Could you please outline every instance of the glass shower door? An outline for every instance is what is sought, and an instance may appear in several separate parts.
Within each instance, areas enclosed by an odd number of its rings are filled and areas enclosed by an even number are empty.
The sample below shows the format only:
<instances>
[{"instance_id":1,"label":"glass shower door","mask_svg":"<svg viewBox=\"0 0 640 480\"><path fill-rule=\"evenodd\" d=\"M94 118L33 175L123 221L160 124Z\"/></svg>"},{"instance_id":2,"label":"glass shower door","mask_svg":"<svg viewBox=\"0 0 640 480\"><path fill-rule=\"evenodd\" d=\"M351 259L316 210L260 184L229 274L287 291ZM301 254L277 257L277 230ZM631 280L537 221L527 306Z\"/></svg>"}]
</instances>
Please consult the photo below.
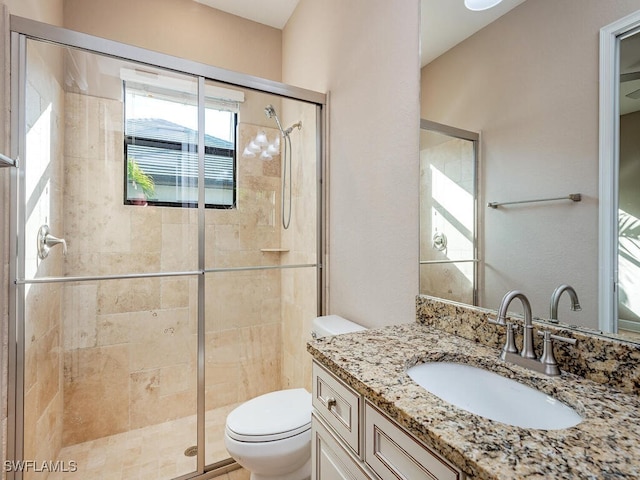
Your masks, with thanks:
<instances>
[{"instance_id":1,"label":"glass shower door","mask_svg":"<svg viewBox=\"0 0 640 480\"><path fill-rule=\"evenodd\" d=\"M258 79L12 16L12 84L14 141L11 153L19 157L20 171L12 177L11 235L18 239L12 265L12 292L10 333L11 385L8 457L33 462L25 469L7 474L9 480L82 478L101 479L169 479L208 478L236 467L224 446L224 421L232 407L268 390L311 386L311 360L305 348L313 318L319 314L321 269L318 265L323 108L325 95ZM291 134L287 167L277 158L286 130ZM264 113L267 105L274 107L286 129ZM259 139L260 157L250 141Z\"/></svg>"},{"instance_id":2,"label":"glass shower door","mask_svg":"<svg viewBox=\"0 0 640 480\"><path fill-rule=\"evenodd\" d=\"M173 478L196 473L197 422L198 222L197 207L198 168L196 147L198 135L197 78L63 46L21 37L23 63L20 162L18 237L25 240L19 244L18 293L19 329L24 366L22 374L23 425L22 458L36 461L37 468L23 472L26 479L93 478Z\"/></svg>"}]
</instances>

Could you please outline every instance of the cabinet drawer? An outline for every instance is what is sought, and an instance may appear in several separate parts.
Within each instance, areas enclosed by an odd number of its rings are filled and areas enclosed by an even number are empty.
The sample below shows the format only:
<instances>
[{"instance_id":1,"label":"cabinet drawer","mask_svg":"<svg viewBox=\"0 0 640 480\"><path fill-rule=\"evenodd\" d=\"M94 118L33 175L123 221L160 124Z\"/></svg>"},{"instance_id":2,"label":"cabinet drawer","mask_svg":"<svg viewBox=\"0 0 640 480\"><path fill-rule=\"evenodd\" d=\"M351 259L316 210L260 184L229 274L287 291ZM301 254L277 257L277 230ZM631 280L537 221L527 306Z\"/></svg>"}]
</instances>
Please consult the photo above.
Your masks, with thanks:
<instances>
[{"instance_id":1,"label":"cabinet drawer","mask_svg":"<svg viewBox=\"0 0 640 480\"><path fill-rule=\"evenodd\" d=\"M429 449L391 421L372 405L366 404L365 409L365 461L382 480L464 480L464 474Z\"/></svg>"},{"instance_id":2,"label":"cabinet drawer","mask_svg":"<svg viewBox=\"0 0 640 480\"><path fill-rule=\"evenodd\" d=\"M361 456L359 424L359 420L361 413L361 396L348 387L319 365L314 362L313 367L312 404L322 419L326 421L353 451L357 456Z\"/></svg>"},{"instance_id":3,"label":"cabinet drawer","mask_svg":"<svg viewBox=\"0 0 640 480\"><path fill-rule=\"evenodd\" d=\"M313 444L312 453L312 463L313 467L311 480L370 480L371 477L366 473L363 466L347 452L332 435L322 421L317 418L314 413L312 420L312 439Z\"/></svg>"}]
</instances>

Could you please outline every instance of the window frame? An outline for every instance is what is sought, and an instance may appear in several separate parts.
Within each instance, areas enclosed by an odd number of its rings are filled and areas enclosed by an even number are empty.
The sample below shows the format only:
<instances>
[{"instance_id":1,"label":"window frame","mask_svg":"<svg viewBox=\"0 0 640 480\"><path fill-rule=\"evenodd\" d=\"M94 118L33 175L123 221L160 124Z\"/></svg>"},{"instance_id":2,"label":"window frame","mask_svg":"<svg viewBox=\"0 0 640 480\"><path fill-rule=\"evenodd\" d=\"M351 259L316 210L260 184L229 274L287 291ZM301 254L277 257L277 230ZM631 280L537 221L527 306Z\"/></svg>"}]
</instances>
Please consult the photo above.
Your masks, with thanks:
<instances>
[{"instance_id":1,"label":"window frame","mask_svg":"<svg viewBox=\"0 0 640 480\"><path fill-rule=\"evenodd\" d=\"M188 143L135 136L127 134L126 98L127 90L126 82L123 82L123 158L124 171L123 176L123 204L130 206L142 206L136 200L128 198L128 180L127 176L128 154L129 145L140 145L148 147L187 152L197 155L198 151L198 143ZM232 159L232 178L231 182L232 194L232 204L205 203L205 208L227 210L237 208L237 194L238 178L237 163L238 141L238 112L228 111L233 116L234 146L233 150L205 145L205 164L207 155L224 156ZM142 205L146 205L162 207L197 208L199 202L156 200L145 199ZM205 105L205 109L218 110ZM205 192L207 188L207 181L205 177ZM130 89L135 91L135 87ZM178 177L182 179L186 177Z\"/></svg>"}]
</instances>

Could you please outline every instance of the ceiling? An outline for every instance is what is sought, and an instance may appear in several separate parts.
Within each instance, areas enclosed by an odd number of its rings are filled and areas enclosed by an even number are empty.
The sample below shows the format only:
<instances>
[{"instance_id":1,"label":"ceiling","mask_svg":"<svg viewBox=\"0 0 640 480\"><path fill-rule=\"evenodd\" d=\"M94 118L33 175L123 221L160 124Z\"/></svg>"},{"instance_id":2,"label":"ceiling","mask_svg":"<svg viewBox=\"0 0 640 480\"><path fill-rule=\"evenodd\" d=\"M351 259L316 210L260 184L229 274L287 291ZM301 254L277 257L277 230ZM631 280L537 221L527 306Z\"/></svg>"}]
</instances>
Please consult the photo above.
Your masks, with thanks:
<instances>
[{"instance_id":1,"label":"ceiling","mask_svg":"<svg viewBox=\"0 0 640 480\"><path fill-rule=\"evenodd\" d=\"M526 0L504 0L496 7L483 11L470 11L464 5L463 0L421 0L421 66L424 66L462 41L494 21L509 11Z\"/></svg>"},{"instance_id":2,"label":"ceiling","mask_svg":"<svg viewBox=\"0 0 640 480\"><path fill-rule=\"evenodd\" d=\"M421 66L425 65L463 40L525 1L526 0L503 0L501 4L489 10L478 12L473 12L465 8L462 0L421 0ZM202 4L279 29L283 28L300 0L194 0Z\"/></svg>"},{"instance_id":3,"label":"ceiling","mask_svg":"<svg viewBox=\"0 0 640 480\"><path fill-rule=\"evenodd\" d=\"M300 0L195 0L196 2L260 23L279 29L283 29L286 23L298 4Z\"/></svg>"}]
</instances>

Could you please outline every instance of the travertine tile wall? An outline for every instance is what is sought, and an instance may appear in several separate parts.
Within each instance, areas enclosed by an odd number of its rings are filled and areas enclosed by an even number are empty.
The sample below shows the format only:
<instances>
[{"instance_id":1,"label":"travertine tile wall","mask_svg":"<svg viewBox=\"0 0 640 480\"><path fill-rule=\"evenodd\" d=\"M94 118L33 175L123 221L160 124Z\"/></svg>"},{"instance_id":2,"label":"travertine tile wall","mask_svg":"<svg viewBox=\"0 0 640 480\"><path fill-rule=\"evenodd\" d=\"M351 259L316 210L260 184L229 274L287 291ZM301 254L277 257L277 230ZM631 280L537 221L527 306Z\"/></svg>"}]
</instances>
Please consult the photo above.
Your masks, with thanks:
<instances>
[{"instance_id":1,"label":"travertine tile wall","mask_svg":"<svg viewBox=\"0 0 640 480\"><path fill-rule=\"evenodd\" d=\"M187 277L134 280L113 280L67 285L63 296L65 388L64 442L68 445L196 413L197 279ZM65 186L65 207L69 252L66 271L68 275L185 271L197 268L197 211L193 209L122 205L122 105L119 101L67 93L67 180ZM281 386L280 275L277 271L215 272L206 275L206 409L243 401ZM206 210L206 266L224 267L270 264L274 263L259 249L279 246L279 159L268 161L238 158L238 207L232 210ZM239 145L257 132L258 127L239 124Z\"/></svg>"},{"instance_id":2,"label":"travertine tile wall","mask_svg":"<svg viewBox=\"0 0 640 480\"><path fill-rule=\"evenodd\" d=\"M283 110L287 125L302 121L303 128L291 133L293 186L292 213L290 228L282 231L282 247L290 250L282 256L282 262L288 264L314 264L318 262L317 255L317 195L316 112L315 106L300 103L283 101ZM316 270L311 268L282 270L282 325L283 347L283 384L285 388L304 387L311 391L311 359L306 350L306 343L311 337L312 321L317 315L317 283Z\"/></svg>"},{"instance_id":3,"label":"travertine tile wall","mask_svg":"<svg viewBox=\"0 0 640 480\"><path fill-rule=\"evenodd\" d=\"M53 234L58 235L64 231L63 204L61 179L64 166L64 158L62 154L64 133L64 93L61 86L60 68L62 64L61 53L51 46L30 42L27 51L28 78L26 88L26 137L25 180L26 192L25 274L28 279L63 275L63 264L61 247L53 248L46 259L40 260L37 255L36 240L39 227L48 223ZM62 405L63 401L61 339L61 304L60 299L62 288L59 284L35 284L25 286L25 345L24 398L25 407L24 430L24 458L39 461L55 459L62 443ZM37 475L33 470L24 473L26 479L33 478Z\"/></svg>"},{"instance_id":4,"label":"travertine tile wall","mask_svg":"<svg viewBox=\"0 0 640 480\"><path fill-rule=\"evenodd\" d=\"M205 389L207 410L244 401L261 394L281 388L282 341L280 328L281 302L280 271L276 270L258 271L214 272L206 275L206 374ZM242 157L242 150L259 131L264 131L271 142L278 134L277 129L240 122L238 129L238 177L237 210L208 210L206 217L206 266L218 268L279 264L279 254L260 250L278 248L280 244L280 156L274 156L272 160L263 160L258 157ZM240 119L263 118L264 99L249 97L240 112ZM261 107L257 112L245 111L257 106Z\"/></svg>"}]
</instances>

